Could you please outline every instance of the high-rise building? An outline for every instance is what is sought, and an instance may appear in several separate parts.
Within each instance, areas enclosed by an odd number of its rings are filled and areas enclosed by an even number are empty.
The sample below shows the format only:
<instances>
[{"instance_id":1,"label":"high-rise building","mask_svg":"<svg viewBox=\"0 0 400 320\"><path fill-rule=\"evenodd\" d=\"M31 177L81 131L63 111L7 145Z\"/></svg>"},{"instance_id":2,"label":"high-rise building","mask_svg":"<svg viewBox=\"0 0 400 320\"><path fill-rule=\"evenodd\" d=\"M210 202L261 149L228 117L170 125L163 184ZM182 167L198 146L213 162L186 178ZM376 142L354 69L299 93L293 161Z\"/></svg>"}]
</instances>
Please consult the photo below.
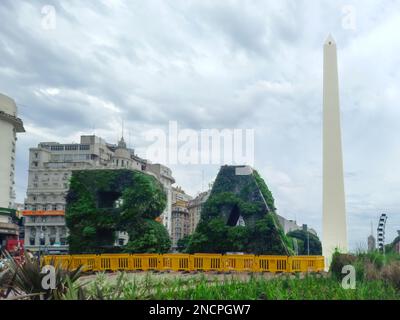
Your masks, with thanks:
<instances>
[{"instance_id":1,"label":"high-rise building","mask_svg":"<svg viewBox=\"0 0 400 320\"><path fill-rule=\"evenodd\" d=\"M202 192L188 203L189 219L189 234L193 234L194 233L199 222L201 217L201 211L205 202L206 202L210 194L211 190L207 190L209 191Z\"/></svg>"},{"instance_id":2,"label":"high-rise building","mask_svg":"<svg viewBox=\"0 0 400 320\"><path fill-rule=\"evenodd\" d=\"M153 164L148 162L145 171L152 174L161 182L163 186L167 196L167 204L162 216L160 220L167 229L170 236L172 235L172 227L171 223L172 217L172 186L175 182L175 180L172 176L172 172L170 168L160 164Z\"/></svg>"},{"instance_id":3,"label":"high-rise building","mask_svg":"<svg viewBox=\"0 0 400 320\"><path fill-rule=\"evenodd\" d=\"M14 208L15 196L14 184L15 172L15 153L16 149L17 133L25 132L22 120L17 117L17 107L13 99L0 93L0 208Z\"/></svg>"},{"instance_id":4,"label":"high-rise building","mask_svg":"<svg viewBox=\"0 0 400 320\"><path fill-rule=\"evenodd\" d=\"M192 197L188 195L179 187L172 187L172 202L171 225L171 231L172 249L176 251L177 247L178 241L188 235L189 235L190 224L189 223L189 216L188 205Z\"/></svg>"},{"instance_id":5,"label":"high-rise building","mask_svg":"<svg viewBox=\"0 0 400 320\"><path fill-rule=\"evenodd\" d=\"M337 64L337 54L336 43L330 35L324 43L323 66L323 237L322 246L323 252L326 262L326 268L329 267L331 258L335 248L345 253L348 249L346 221L345 199L343 169L340 116L339 99L338 71Z\"/></svg>"},{"instance_id":6,"label":"high-rise building","mask_svg":"<svg viewBox=\"0 0 400 320\"><path fill-rule=\"evenodd\" d=\"M18 238L18 226L14 223L13 218L15 215L15 192L14 188L15 182L15 166L17 133L25 132L22 120L17 117L17 107L13 99L0 93L0 247L5 246L7 240Z\"/></svg>"},{"instance_id":7,"label":"high-rise building","mask_svg":"<svg viewBox=\"0 0 400 320\"><path fill-rule=\"evenodd\" d=\"M65 197L68 191L71 174L75 170L110 169L124 169L139 170L156 177L163 185L169 199L171 198L171 185L174 181L169 168L159 164L153 164L135 154L134 150L127 147L123 137L116 145L108 143L101 138L94 135L82 135L79 143L61 144L57 142L42 142L35 148L30 148L29 161L29 170L27 194L25 201L24 221L25 231L25 247L33 251L42 250L57 252L66 252L68 248L67 240L68 232L65 222ZM163 216L168 216L171 211L171 204L164 211Z\"/></svg>"}]
</instances>

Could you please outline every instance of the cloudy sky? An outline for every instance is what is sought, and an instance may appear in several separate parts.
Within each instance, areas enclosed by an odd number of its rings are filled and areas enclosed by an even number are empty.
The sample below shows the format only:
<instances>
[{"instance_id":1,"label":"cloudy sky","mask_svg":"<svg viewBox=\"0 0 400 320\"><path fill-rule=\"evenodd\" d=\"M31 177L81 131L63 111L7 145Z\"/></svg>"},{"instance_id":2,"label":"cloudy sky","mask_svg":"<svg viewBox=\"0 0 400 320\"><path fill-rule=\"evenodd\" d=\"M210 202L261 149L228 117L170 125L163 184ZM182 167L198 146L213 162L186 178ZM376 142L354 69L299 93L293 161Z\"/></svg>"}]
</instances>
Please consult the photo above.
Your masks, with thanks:
<instances>
[{"instance_id":1,"label":"cloudy sky","mask_svg":"<svg viewBox=\"0 0 400 320\"><path fill-rule=\"evenodd\" d=\"M80 1L26 1L0 0L0 91L16 99L27 133L19 135L17 150L17 201L23 202L26 191L29 149L42 141L79 142L79 135L95 133L110 142L116 142L121 134L121 123L124 118L125 139L144 158L149 144L143 133L155 128L166 130L170 121L176 121L180 129L255 129L255 167L260 171L273 193L280 214L301 223L307 223L321 233L322 182L322 45L329 32L336 38L338 53L346 198L350 244L353 249L364 245L373 220L375 229L378 215L384 211L389 215L387 228L388 240L392 240L400 227L400 125L400 71L400 1L394 1L277 1ZM219 165L169 165L172 169L178 185L194 195L214 179Z\"/></svg>"}]
</instances>

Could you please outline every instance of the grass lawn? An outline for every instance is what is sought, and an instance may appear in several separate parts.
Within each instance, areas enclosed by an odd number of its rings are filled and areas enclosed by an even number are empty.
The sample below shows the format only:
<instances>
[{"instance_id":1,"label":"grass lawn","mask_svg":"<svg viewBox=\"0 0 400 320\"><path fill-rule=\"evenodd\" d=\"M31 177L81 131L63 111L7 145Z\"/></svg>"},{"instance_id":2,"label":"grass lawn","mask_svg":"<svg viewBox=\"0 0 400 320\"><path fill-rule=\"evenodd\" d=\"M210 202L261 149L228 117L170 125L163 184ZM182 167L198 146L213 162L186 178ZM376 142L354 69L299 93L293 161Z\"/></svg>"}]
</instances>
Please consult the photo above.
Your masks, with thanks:
<instances>
[{"instance_id":1,"label":"grass lawn","mask_svg":"<svg viewBox=\"0 0 400 320\"><path fill-rule=\"evenodd\" d=\"M400 293L392 286L381 280L371 281L357 281L355 289L343 289L340 282L325 274L303 275L243 274L208 274L202 273L196 274L162 273L157 274L142 272L144 273L116 274L106 274L102 273L92 276L82 278L80 282L84 284L83 289L87 298L116 299L185 299L198 300L202 299L231 300L245 299L252 300L256 299L279 300L311 300L318 299L329 300L376 299L380 300L389 299L400 299Z\"/></svg>"}]
</instances>

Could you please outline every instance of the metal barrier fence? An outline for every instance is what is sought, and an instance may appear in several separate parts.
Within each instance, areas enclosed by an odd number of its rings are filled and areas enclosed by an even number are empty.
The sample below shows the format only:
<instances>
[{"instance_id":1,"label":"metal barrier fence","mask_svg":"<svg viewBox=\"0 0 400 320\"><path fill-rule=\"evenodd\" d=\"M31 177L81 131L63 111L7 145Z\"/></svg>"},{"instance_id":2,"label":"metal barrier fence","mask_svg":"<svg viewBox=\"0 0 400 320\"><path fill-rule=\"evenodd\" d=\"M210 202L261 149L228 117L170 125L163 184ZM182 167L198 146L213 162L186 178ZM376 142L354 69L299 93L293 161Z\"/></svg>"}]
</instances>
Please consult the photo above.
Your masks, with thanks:
<instances>
[{"instance_id":1,"label":"metal barrier fence","mask_svg":"<svg viewBox=\"0 0 400 320\"><path fill-rule=\"evenodd\" d=\"M218 271L227 272L231 271L242 272L318 272L324 270L324 256L270 256L215 254L100 254L98 255L92 254L90 255L49 255L44 257L43 264L60 264L63 268L74 269L82 265L84 271L107 271L128 270L132 271L136 270L141 271L153 270L190 271Z\"/></svg>"}]
</instances>

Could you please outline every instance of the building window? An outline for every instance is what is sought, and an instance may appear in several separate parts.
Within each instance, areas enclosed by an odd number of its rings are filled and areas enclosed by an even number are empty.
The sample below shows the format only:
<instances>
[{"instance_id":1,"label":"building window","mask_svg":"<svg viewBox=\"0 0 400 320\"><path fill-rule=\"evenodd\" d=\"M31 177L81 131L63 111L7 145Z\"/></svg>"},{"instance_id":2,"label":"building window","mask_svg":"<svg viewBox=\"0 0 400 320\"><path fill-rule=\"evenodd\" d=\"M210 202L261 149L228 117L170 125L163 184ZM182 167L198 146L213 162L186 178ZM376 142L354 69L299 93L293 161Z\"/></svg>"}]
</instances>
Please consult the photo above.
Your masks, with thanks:
<instances>
[{"instance_id":1,"label":"building window","mask_svg":"<svg viewBox=\"0 0 400 320\"><path fill-rule=\"evenodd\" d=\"M90 149L90 145L80 145L79 149L82 150L89 150Z\"/></svg>"},{"instance_id":2,"label":"building window","mask_svg":"<svg viewBox=\"0 0 400 320\"><path fill-rule=\"evenodd\" d=\"M33 246L35 245L35 238L31 237L29 240L30 245Z\"/></svg>"},{"instance_id":3,"label":"building window","mask_svg":"<svg viewBox=\"0 0 400 320\"><path fill-rule=\"evenodd\" d=\"M78 150L78 145L66 145L65 148L65 150L71 151Z\"/></svg>"},{"instance_id":4,"label":"building window","mask_svg":"<svg viewBox=\"0 0 400 320\"><path fill-rule=\"evenodd\" d=\"M43 246L45 245L45 238L40 238L40 245Z\"/></svg>"}]
</instances>

